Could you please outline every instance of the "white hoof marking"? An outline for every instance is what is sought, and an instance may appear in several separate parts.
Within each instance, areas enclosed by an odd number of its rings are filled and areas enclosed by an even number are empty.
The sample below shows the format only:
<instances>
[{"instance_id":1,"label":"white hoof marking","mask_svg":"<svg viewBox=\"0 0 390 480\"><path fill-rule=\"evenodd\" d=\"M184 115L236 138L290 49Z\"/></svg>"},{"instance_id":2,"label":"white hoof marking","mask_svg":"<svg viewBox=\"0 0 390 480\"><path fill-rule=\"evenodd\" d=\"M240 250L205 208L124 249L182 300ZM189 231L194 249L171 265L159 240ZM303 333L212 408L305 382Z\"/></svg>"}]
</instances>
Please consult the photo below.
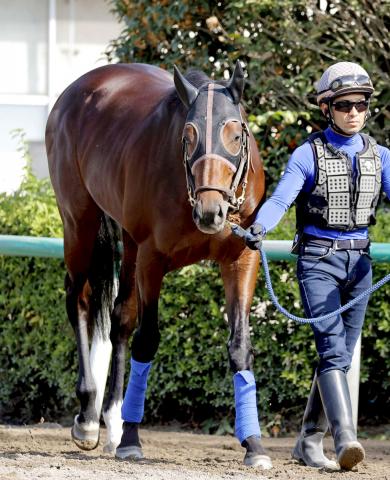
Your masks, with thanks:
<instances>
[{"instance_id":1,"label":"white hoof marking","mask_svg":"<svg viewBox=\"0 0 390 480\"><path fill-rule=\"evenodd\" d=\"M103 450L108 453L112 452L112 454L120 443L122 434L122 429L123 421L121 417L121 411L122 401L113 404L109 411L103 412L103 416L104 420L107 430L107 442Z\"/></svg>"}]
</instances>

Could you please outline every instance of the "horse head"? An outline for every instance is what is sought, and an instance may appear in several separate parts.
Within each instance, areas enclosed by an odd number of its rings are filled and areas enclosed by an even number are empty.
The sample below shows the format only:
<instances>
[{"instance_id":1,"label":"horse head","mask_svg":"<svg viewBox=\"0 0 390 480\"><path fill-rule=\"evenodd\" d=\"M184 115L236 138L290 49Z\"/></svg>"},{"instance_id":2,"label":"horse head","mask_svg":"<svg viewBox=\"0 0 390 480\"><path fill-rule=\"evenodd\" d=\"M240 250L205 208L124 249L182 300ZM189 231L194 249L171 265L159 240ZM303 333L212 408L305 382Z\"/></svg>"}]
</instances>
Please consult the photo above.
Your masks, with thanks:
<instances>
[{"instance_id":1,"label":"horse head","mask_svg":"<svg viewBox=\"0 0 390 480\"><path fill-rule=\"evenodd\" d=\"M248 129L242 118L240 106L244 85L244 77L241 65L237 62L233 73L229 81L224 85L212 82L204 84L198 88L185 78L175 66L174 73L174 80L177 93L182 102L187 109L187 114L182 136L184 160L186 171L188 193L190 202L193 207L193 218L200 231L211 234L221 231L224 227L228 211L238 209L243 200L245 189L243 184L243 193L239 199L235 198L237 188L245 179L245 175L248 169L249 154Z\"/></svg>"}]
</instances>

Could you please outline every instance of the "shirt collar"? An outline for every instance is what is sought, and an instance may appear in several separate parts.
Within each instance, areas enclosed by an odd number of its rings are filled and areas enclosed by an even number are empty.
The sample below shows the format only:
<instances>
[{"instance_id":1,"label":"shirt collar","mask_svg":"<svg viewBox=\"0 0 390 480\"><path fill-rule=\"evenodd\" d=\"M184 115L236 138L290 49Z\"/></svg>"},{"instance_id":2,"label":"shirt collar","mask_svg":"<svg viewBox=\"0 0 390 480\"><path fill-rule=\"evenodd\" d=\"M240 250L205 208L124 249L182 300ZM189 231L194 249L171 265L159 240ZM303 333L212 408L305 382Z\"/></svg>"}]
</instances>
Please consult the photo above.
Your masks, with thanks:
<instances>
[{"instance_id":1,"label":"shirt collar","mask_svg":"<svg viewBox=\"0 0 390 480\"><path fill-rule=\"evenodd\" d=\"M352 136L345 136L335 132L330 126L324 132L327 140L332 144L337 147L357 145L362 143L361 137L358 132Z\"/></svg>"}]
</instances>

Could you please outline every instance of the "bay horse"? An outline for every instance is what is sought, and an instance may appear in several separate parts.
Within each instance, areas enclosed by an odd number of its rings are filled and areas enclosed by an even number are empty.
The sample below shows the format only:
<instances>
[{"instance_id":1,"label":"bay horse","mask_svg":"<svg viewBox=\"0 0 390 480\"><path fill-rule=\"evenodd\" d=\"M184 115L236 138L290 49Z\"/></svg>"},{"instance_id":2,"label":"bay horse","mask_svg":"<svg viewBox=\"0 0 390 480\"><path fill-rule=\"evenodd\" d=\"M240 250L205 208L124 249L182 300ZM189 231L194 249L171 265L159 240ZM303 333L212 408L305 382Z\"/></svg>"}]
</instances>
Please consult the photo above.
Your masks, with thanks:
<instances>
[{"instance_id":1,"label":"bay horse","mask_svg":"<svg viewBox=\"0 0 390 480\"><path fill-rule=\"evenodd\" d=\"M233 374L236 414L236 435L245 449L244 464L270 469L272 465L261 444L256 401L256 385L251 370L253 359L249 330L249 315L259 263L259 253L248 249L242 240L232 235L226 219L231 215L245 228L251 224L264 195L264 172L255 141L245 122L244 110L240 104L244 87L244 74L238 61L229 81L215 83L202 72L190 72L185 76L175 67L173 75L158 67L142 64L117 64L97 68L80 77L61 94L49 115L46 131L46 144L50 174L64 228L64 256L67 272L65 280L67 314L76 336L79 361L79 370L76 392L81 407L72 427L72 438L81 449L94 449L99 443L99 422L112 345L110 382L103 415L107 428L107 443L104 448L120 458L142 458L142 451L137 431L143 415L147 375L159 344L158 302L163 276L168 272L205 259L219 263L224 285L229 326L228 357ZM126 350L133 331L130 380L122 406ZM119 240L123 251L118 250Z\"/></svg>"}]
</instances>

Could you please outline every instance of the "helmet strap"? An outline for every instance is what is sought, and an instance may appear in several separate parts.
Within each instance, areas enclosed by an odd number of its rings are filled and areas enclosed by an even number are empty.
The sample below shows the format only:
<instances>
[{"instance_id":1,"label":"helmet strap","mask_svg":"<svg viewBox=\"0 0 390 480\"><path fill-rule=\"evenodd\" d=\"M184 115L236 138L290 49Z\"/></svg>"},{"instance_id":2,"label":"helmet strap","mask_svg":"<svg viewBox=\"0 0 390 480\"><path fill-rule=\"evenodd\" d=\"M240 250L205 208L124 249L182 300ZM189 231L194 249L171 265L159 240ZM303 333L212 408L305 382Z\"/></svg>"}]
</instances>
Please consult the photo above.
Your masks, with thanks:
<instances>
[{"instance_id":1,"label":"helmet strap","mask_svg":"<svg viewBox=\"0 0 390 480\"><path fill-rule=\"evenodd\" d=\"M337 133L341 134L341 135L350 137L353 135L344 131L340 128L339 128L335 122L332 111L331 106L331 99L330 99L326 102L327 108L328 106L327 111L326 117L328 122L328 125Z\"/></svg>"}]
</instances>

